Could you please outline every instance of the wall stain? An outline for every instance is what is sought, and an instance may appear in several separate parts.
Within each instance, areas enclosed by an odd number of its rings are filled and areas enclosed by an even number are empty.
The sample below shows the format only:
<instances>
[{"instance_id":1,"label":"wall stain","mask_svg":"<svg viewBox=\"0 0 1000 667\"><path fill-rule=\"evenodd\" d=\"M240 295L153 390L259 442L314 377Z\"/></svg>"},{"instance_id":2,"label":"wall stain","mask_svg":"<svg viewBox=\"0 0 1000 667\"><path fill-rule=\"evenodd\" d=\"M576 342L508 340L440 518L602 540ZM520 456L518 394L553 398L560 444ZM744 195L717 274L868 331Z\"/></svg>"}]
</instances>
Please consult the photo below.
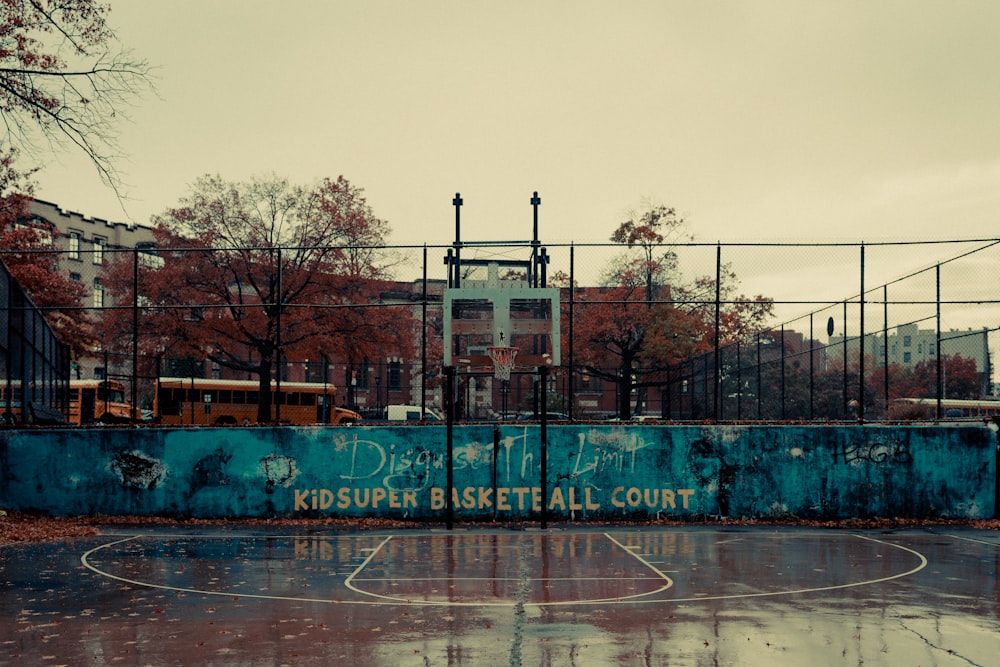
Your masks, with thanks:
<instances>
[{"instance_id":1,"label":"wall stain","mask_svg":"<svg viewBox=\"0 0 1000 667\"><path fill-rule=\"evenodd\" d=\"M116 475L123 486L143 490L152 490L164 480L167 474L166 467L163 462L137 450L129 452L117 452L109 463L109 469Z\"/></svg>"}]
</instances>

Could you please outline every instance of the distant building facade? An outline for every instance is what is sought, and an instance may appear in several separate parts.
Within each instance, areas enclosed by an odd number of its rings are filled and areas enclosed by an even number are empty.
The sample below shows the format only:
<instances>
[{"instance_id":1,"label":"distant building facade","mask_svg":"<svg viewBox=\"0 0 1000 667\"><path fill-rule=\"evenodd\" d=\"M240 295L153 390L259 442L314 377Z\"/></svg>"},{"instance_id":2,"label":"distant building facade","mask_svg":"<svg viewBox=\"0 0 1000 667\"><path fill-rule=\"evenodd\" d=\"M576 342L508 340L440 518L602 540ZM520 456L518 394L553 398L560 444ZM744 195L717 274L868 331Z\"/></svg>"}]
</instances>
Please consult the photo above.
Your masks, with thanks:
<instances>
[{"instance_id":1,"label":"distant building facade","mask_svg":"<svg viewBox=\"0 0 1000 667\"><path fill-rule=\"evenodd\" d=\"M887 337L879 333L867 334L864 338L864 352L867 357L874 360L879 366L895 364L902 368L912 368L922 362L931 362L938 357L938 335L936 329L920 329L916 323L897 326ZM980 380L981 392L984 396L991 393L991 380L992 370L990 354L988 329L970 329L949 329L940 333L940 354L949 357L958 355L965 359L974 359ZM842 359L844 346L844 335L832 336L824 351L826 363ZM847 354L852 361L858 359L859 339L850 335L847 339Z\"/></svg>"},{"instance_id":2,"label":"distant building facade","mask_svg":"<svg viewBox=\"0 0 1000 667\"><path fill-rule=\"evenodd\" d=\"M107 252L118 249L132 249L150 246L155 242L151 227L130 223L110 221L63 209L54 203L34 198L29 203L29 221L41 221L52 225L59 232L55 245L62 252L60 270L72 280L82 283L87 289L88 296L84 306L98 309L111 304L103 283L103 267ZM105 378L109 371L99 350L95 350L95 357L73 359L70 376L77 379Z\"/></svg>"}]
</instances>

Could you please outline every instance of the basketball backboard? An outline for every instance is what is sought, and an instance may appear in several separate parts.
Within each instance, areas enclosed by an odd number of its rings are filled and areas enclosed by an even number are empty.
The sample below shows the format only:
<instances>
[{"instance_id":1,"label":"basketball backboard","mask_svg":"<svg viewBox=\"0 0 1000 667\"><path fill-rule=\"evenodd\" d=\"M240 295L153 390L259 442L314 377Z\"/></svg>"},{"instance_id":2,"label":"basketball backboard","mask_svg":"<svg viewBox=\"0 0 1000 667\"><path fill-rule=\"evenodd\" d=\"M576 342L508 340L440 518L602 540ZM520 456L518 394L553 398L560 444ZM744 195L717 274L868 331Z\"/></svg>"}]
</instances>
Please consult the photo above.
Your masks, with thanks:
<instances>
[{"instance_id":1,"label":"basketball backboard","mask_svg":"<svg viewBox=\"0 0 1000 667\"><path fill-rule=\"evenodd\" d=\"M553 367L560 365L559 308L559 288L531 288L524 280L500 280L495 267L491 267L485 280L465 280L461 288L448 288L444 295L444 365L490 368L494 365L486 349L492 347L516 347L515 368Z\"/></svg>"}]
</instances>

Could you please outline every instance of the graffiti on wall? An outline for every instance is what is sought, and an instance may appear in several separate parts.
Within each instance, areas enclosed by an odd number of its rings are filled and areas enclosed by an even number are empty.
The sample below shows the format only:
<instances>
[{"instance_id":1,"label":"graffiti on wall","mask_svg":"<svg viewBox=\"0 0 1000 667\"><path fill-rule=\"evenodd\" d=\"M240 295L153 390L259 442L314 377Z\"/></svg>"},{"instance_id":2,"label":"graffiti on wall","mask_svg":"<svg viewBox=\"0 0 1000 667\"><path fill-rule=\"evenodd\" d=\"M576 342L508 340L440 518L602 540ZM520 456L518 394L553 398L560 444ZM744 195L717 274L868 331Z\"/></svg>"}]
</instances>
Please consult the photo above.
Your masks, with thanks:
<instances>
[{"instance_id":1,"label":"graffiti on wall","mask_svg":"<svg viewBox=\"0 0 1000 667\"><path fill-rule=\"evenodd\" d=\"M894 442L890 440L878 440L876 441L859 441L838 443L833 449L833 460L835 464L857 465L864 464L883 464L887 463L903 465L909 464L914 460L905 442Z\"/></svg>"},{"instance_id":2,"label":"graffiti on wall","mask_svg":"<svg viewBox=\"0 0 1000 667\"><path fill-rule=\"evenodd\" d=\"M320 516L438 519L452 509L464 519L536 518L543 508L554 518L634 518L670 515L770 516L777 512L804 516L990 516L994 514L997 465L996 437L985 427L824 427L569 425L549 426L544 458L539 428L534 425L461 425L454 428L453 451L447 452L444 427L373 427L149 429L33 430L0 432L0 503L6 508L44 511L53 514L159 514L208 517Z\"/></svg>"},{"instance_id":3,"label":"graffiti on wall","mask_svg":"<svg viewBox=\"0 0 1000 667\"><path fill-rule=\"evenodd\" d=\"M590 428L575 434L574 446L559 458L568 462L566 470L557 470L548 489L541 487L541 450L536 428L507 429L494 440L473 439L456 442L452 454L452 470L458 481L449 494L442 482L448 454L435 442L412 443L416 435L432 431L377 429L341 431L332 436L325 468L335 472L323 486L293 488L293 511L298 512L349 512L358 510L416 512L421 509L439 512L448 508L479 513L541 513L544 494L547 510L557 512L599 512L642 509L654 512L690 510L695 489L620 483L638 474L640 453L651 445L640 435L626 429L605 430Z\"/></svg>"}]
</instances>

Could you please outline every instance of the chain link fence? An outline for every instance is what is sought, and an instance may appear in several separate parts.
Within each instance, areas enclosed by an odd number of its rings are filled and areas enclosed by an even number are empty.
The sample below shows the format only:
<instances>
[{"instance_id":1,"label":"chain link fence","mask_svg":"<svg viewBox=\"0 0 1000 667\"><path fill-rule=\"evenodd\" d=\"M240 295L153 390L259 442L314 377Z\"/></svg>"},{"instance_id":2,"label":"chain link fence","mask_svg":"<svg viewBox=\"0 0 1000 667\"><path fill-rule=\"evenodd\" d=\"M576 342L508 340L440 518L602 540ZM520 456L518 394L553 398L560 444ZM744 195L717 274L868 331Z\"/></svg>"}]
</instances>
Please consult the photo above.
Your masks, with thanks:
<instances>
[{"instance_id":1,"label":"chain link fence","mask_svg":"<svg viewBox=\"0 0 1000 667\"><path fill-rule=\"evenodd\" d=\"M0 312L5 334L0 345L0 419L2 425L33 424L50 424L61 420L68 410L69 350L58 338L39 308L35 306L21 287L14 281L6 267L0 264L0 297L4 306Z\"/></svg>"},{"instance_id":2,"label":"chain link fence","mask_svg":"<svg viewBox=\"0 0 1000 667\"><path fill-rule=\"evenodd\" d=\"M16 363L18 344L7 343L4 382L58 385L64 365L71 379L119 379L129 401L154 421L157 379L163 377L254 380L264 368L274 381L320 383L335 391L336 403L376 420L390 404L410 404L443 409L442 298L456 267L469 276L493 262L513 262L499 278L561 288L561 360L545 377L531 369L516 368L508 382L497 380L489 368L462 369L457 378L455 405L461 420L510 419L539 411L541 393L554 417L578 420L641 419L716 421L874 421L946 417L950 400L993 400L992 338L1000 324L1000 291L993 276L1000 261L1000 241L987 239L921 243L727 244L688 243L629 247L615 244L466 243L459 245L324 249L333 279L319 279L324 263L309 263L313 248L203 249L172 250L103 248L100 262L66 255L59 266L89 288L88 303L53 306L49 311L76 312L91 324L92 341L69 341L72 359L55 347L46 353L50 370L34 379ZM27 311L26 306L8 297L5 315L9 323ZM380 266L377 277L365 277L364 263ZM315 422L327 422L328 406L318 406Z\"/></svg>"}]
</instances>

